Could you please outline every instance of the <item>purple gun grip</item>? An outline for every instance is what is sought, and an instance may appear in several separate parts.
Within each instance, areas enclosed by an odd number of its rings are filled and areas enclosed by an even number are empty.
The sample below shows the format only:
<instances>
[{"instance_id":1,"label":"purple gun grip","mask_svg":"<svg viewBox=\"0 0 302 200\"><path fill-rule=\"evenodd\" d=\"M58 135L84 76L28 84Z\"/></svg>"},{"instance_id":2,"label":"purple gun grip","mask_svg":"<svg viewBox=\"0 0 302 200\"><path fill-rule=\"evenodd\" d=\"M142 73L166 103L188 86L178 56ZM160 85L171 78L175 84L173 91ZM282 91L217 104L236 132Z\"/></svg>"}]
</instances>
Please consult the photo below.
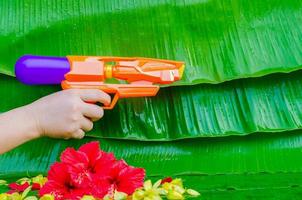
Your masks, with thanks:
<instances>
[{"instance_id":1,"label":"purple gun grip","mask_svg":"<svg viewBox=\"0 0 302 200\"><path fill-rule=\"evenodd\" d=\"M25 55L19 58L15 65L15 73L18 80L25 84L31 85L48 84L60 84L64 79L64 75L70 71L70 65L68 59L65 57L57 57L39 56L29 55Z\"/></svg>"}]
</instances>

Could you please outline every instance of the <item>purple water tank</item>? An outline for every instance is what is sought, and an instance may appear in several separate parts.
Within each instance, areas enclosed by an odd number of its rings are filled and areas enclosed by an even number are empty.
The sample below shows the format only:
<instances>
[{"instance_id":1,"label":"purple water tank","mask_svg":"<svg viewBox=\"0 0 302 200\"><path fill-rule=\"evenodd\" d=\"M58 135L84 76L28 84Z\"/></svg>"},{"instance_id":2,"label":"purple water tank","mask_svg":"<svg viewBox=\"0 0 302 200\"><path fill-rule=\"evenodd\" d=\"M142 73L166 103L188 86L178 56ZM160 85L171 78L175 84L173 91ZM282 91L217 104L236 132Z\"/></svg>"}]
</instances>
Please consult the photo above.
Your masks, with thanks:
<instances>
[{"instance_id":1,"label":"purple water tank","mask_svg":"<svg viewBox=\"0 0 302 200\"><path fill-rule=\"evenodd\" d=\"M70 65L68 59L65 57L59 57L39 56L29 55L25 55L18 59L15 65L15 73L18 80L25 84L33 85L44 84L60 84L63 79L64 81L64 75L70 71Z\"/></svg>"}]
</instances>

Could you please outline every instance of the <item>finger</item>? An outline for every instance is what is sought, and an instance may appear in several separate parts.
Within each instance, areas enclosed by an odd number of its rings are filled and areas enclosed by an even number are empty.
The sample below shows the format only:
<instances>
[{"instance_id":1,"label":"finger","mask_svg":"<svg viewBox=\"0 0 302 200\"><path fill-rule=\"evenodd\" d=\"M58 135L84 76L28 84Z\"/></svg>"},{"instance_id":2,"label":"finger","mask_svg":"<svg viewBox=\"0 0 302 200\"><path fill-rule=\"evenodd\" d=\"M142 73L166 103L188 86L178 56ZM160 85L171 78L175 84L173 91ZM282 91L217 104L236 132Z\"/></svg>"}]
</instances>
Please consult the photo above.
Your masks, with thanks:
<instances>
[{"instance_id":1,"label":"finger","mask_svg":"<svg viewBox=\"0 0 302 200\"><path fill-rule=\"evenodd\" d=\"M80 122L81 129L85 131L86 132L92 130L93 126L93 122L85 117L83 115L83 117Z\"/></svg>"},{"instance_id":2,"label":"finger","mask_svg":"<svg viewBox=\"0 0 302 200\"><path fill-rule=\"evenodd\" d=\"M94 89L87 89L83 90L83 89L79 91L80 97L83 101L88 102L99 102L105 104L110 104L111 100L111 96L106 93L100 90Z\"/></svg>"},{"instance_id":3,"label":"finger","mask_svg":"<svg viewBox=\"0 0 302 200\"><path fill-rule=\"evenodd\" d=\"M104 112L103 108L97 105L93 104L84 104L82 110L82 112L84 116L89 118L93 121L99 120L99 119L103 117L104 113Z\"/></svg>"},{"instance_id":4,"label":"finger","mask_svg":"<svg viewBox=\"0 0 302 200\"><path fill-rule=\"evenodd\" d=\"M79 130L75 132L72 134L72 138L78 139L82 139L85 135L85 132L81 129L79 129Z\"/></svg>"}]
</instances>

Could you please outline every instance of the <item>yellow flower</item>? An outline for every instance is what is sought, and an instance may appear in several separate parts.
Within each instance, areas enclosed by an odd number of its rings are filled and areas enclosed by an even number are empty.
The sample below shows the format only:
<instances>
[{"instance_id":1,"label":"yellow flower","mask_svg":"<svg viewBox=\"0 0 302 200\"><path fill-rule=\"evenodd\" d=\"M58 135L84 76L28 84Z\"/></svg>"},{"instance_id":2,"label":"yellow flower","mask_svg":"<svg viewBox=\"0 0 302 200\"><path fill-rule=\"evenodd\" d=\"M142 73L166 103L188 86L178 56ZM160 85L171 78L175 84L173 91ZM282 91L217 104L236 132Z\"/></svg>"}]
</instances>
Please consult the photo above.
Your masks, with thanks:
<instances>
[{"instance_id":1,"label":"yellow flower","mask_svg":"<svg viewBox=\"0 0 302 200\"><path fill-rule=\"evenodd\" d=\"M41 188L47 181L47 178L40 174L40 175L37 176L32 178L32 182L35 183L40 184Z\"/></svg>"},{"instance_id":2,"label":"yellow flower","mask_svg":"<svg viewBox=\"0 0 302 200\"><path fill-rule=\"evenodd\" d=\"M181 179L178 178L171 181L172 182L167 182L162 185L163 188L167 190L172 190L170 189L174 190L174 188L179 188L177 189L181 190L182 193L186 191L181 189L183 189L183 183Z\"/></svg>"},{"instance_id":3,"label":"yellow flower","mask_svg":"<svg viewBox=\"0 0 302 200\"><path fill-rule=\"evenodd\" d=\"M108 194L104 196L103 199L104 200L112 200L111 195Z\"/></svg>"},{"instance_id":4,"label":"yellow flower","mask_svg":"<svg viewBox=\"0 0 302 200\"><path fill-rule=\"evenodd\" d=\"M161 196L159 196L165 192L165 191L160 188L159 187L161 183L161 180L158 180L153 186L151 180L148 180L144 182L144 184L143 188L139 189L134 192L133 197L132 195L133 200L162 200Z\"/></svg>"},{"instance_id":5,"label":"yellow flower","mask_svg":"<svg viewBox=\"0 0 302 200\"><path fill-rule=\"evenodd\" d=\"M133 194L133 198L132 196L133 200L140 200L144 199L145 193L145 191L141 190L136 190Z\"/></svg>"},{"instance_id":6,"label":"yellow flower","mask_svg":"<svg viewBox=\"0 0 302 200\"><path fill-rule=\"evenodd\" d=\"M96 200L93 196L89 195L85 195L80 199L83 200Z\"/></svg>"},{"instance_id":7,"label":"yellow flower","mask_svg":"<svg viewBox=\"0 0 302 200\"><path fill-rule=\"evenodd\" d=\"M173 180L173 181L169 183L167 182L162 185L162 187L165 191L166 189L167 194L170 191L174 191L180 193L180 194L184 194L186 190L183 188L183 184L181 179L177 179Z\"/></svg>"},{"instance_id":8,"label":"yellow flower","mask_svg":"<svg viewBox=\"0 0 302 200\"><path fill-rule=\"evenodd\" d=\"M167 195L167 199L172 200L180 200L184 199L183 195L180 193L176 191L170 190Z\"/></svg>"},{"instance_id":9,"label":"yellow flower","mask_svg":"<svg viewBox=\"0 0 302 200\"><path fill-rule=\"evenodd\" d=\"M7 185L7 181L3 180L0 180L0 186L3 185Z\"/></svg>"},{"instance_id":10,"label":"yellow flower","mask_svg":"<svg viewBox=\"0 0 302 200\"><path fill-rule=\"evenodd\" d=\"M184 199L184 195L188 194L189 195L192 197L197 197L201 194L200 193L192 189L184 189L182 180L178 178L173 180L169 183L167 182L162 185L162 187L167 193L167 199L172 200L180 200Z\"/></svg>"},{"instance_id":11,"label":"yellow flower","mask_svg":"<svg viewBox=\"0 0 302 200\"><path fill-rule=\"evenodd\" d=\"M55 199L53 195L49 194L46 194L42 196L39 200L54 200Z\"/></svg>"},{"instance_id":12,"label":"yellow flower","mask_svg":"<svg viewBox=\"0 0 302 200\"><path fill-rule=\"evenodd\" d=\"M108 194L102 199L105 200L127 200L128 196L126 193L117 191L116 189L114 193L115 194Z\"/></svg>"},{"instance_id":13,"label":"yellow flower","mask_svg":"<svg viewBox=\"0 0 302 200\"><path fill-rule=\"evenodd\" d=\"M12 193L9 197L8 199L11 200L22 200L22 195L16 192L14 193Z\"/></svg>"},{"instance_id":14,"label":"yellow flower","mask_svg":"<svg viewBox=\"0 0 302 200\"><path fill-rule=\"evenodd\" d=\"M35 196L29 196L25 198L23 199L25 200L37 200L39 199Z\"/></svg>"},{"instance_id":15,"label":"yellow flower","mask_svg":"<svg viewBox=\"0 0 302 200\"><path fill-rule=\"evenodd\" d=\"M178 178L171 181L172 182L167 182L162 185L162 188L166 191L167 195L167 199L172 199L177 200L184 199L184 198L183 194L187 191L183 188L183 183L181 179Z\"/></svg>"},{"instance_id":16,"label":"yellow flower","mask_svg":"<svg viewBox=\"0 0 302 200\"><path fill-rule=\"evenodd\" d=\"M9 196L11 195L5 193L1 193L3 194L0 194L0 200L9 200Z\"/></svg>"},{"instance_id":17,"label":"yellow flower","mask_svg":"<svg viewBox=\"0 0 302 200\"><path fill-rule=\"evenodd\" d=\"M188 189L186 190L187 194L189 194L191 196L195 197L200 196L200 193L192 189Z\"/></svg>"},{"instance_id":18,"label":"yellow flower","mask_svg":"<svg viewBox=\"0 0 302 200\"><path fill-rule=\"evenodd\" d=\"M126 200L128 195L126 193L115 191L114 196L114 200Z\"/></svg>"},{"instance_id":19,"label":"yellow flower","mask_svg":"<svg viewBox=\"0 0 302 200\"><path fill-rule=\"evenodd\" d=\"M31 183L31 179L26 177L19 179L16 181L17 183L22 184L26 183L26 182L30 184Z\"/></svg>"},{"instance_id":20,"label":"yellow flower","mask_svg":"<svg viewBox=\"0 0 302 200\"><path fill-rule=\"evenodd\" d=\"M171 184L181 186L179 187L183 187L183 184L182 179L178 178L174 179L171 181Z\"/></svg>"}]
</instances>

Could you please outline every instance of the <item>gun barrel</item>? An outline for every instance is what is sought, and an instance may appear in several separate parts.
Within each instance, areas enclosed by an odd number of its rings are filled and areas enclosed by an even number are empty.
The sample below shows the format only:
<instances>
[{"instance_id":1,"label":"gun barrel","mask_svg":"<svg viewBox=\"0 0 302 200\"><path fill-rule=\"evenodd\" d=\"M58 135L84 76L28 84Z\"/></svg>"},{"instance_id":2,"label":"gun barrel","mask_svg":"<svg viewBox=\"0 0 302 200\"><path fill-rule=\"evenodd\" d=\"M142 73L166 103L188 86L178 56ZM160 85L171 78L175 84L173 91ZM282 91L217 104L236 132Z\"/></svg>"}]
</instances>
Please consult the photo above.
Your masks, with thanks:
<instances>
[{"instance_id":1,"label":"gun barrel","mask_svg":"<svg viewBox=\"0 0 302 200\"><path fill-rule=\"evenodd\" d=\"M39 56L29 55L25 55L18 59L15 65L15 73L18 80L25 84L31 85L50 84L59 84L65 79L64 75L70 71L70 65L68 59L65 57L59 57Z\"/></svg>"}]
</instances>

